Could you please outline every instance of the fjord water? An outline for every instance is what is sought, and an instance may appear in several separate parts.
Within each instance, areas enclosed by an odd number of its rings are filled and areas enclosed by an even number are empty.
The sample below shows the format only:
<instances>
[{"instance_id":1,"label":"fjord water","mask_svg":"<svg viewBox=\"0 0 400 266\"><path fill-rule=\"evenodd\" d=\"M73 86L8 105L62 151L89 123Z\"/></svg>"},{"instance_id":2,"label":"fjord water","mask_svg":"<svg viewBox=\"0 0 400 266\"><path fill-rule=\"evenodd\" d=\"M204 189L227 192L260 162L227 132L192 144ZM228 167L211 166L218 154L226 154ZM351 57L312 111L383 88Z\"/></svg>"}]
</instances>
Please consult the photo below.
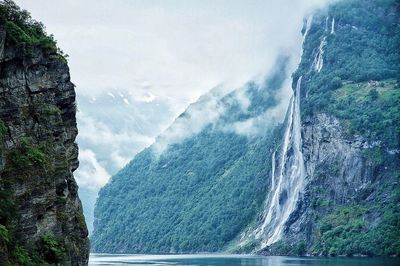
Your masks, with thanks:
<instances>
[{"instance_id":1,"label":"fjord water","mask_svg":"<svg viewBox=\"0 0 400 266\"><path fill-rule=\"evenodd\" d=\"M259 256L251 255L224 255L215 254L171 255L122 255L100 254L91 254L89 264L90 266L99 265L170 265L203 266L395 266L400 265L400 260L397 258L347 258L337 257L333 258L307 257Z\"/></svg>"}]
</instances>

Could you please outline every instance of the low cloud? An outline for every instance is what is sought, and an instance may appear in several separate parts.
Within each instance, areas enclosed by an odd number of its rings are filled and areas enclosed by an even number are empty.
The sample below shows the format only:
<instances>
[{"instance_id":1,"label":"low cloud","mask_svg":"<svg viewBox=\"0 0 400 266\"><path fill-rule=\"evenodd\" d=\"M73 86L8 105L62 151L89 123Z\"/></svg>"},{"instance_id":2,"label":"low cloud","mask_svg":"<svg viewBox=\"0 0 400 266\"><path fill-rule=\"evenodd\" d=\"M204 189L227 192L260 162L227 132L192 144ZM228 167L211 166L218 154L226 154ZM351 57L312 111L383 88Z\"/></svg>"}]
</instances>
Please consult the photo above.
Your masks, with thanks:
<instances>
[{"instance_id":1,"label":"low cloud","mask_svg":"<svg viewBox=\"0 0 400 266\"><path fill-rule=\"evenodd\" d=\"M85 0L56 1L52 0L16 0L17 3L31 12L34 18L44 22L49 32L54 34L61 48L69 55L72 80L77 86L78 93L93 96L115 87L131 90L142 89L156 95L173 99L177 114L183 111L188 104L218 84L225 83L232 87L237 87L257 75L267 72L272 66L274 58L281 48L285 47L299 54L301 37L300 32L303 16L313 8L318 7L328 2L328 0L294 0L216 1L212 0L179 2L175 1ZM148 101L152 97L143 97Z\"/></svg>"},{"instance_id":2,"label":"low cloud","mask_svg":"<svg viewBox=\"0 0 400 266\"><path fill-rule=\"evenodd\" d=\"M83 112L78 112L77 116L79 122L79 138L83 139L88 141L94 145L108 145L112 146L117 147L124 144L132 142L132 140L145 146L151 144L154 140L154 138L134 132L135 131L129 132L124 131L118 132L112 131L106 124L82 113Z\"/></svg>"},{"instance_id":3,"label":"low cloud","mask_svg":"<svg viewBox=\"0 0 400 266\"><path fill-rule=\"evenodd\" d=\"M234 132L239 135L243 135L248 137L252 137L256 136L265 132L266 128L270 127L282 122L284 120L289 103L291 96L292 98L293 92L291 86L291 78L289 74L279 90L275 91L270 96L275 98L277 103L273 106L264 111L263 113L255 117L252 117L248 119L243 121L239 121L229 124L225 125L222 129L223 131ZM272 93L266 89L265 88L265 93Z\"/></svg>"},{"instance_id":4,"label":"low cloud","mask_svg":"<svg viewBox=\"0 0 400 266\"><path fill-rule=\"evenodd\" d=\"M89 99L86 106L79 105L78 121L79 133L77 141L80 147L80 167L75 174L81 187L98 188L108 180L109 174L113 174L139 151L152 143L156 136L166 128L172 120L212 87L222 83L228 88L238 88L248 81L262 76L274 67L274 60L283 48L289 51L292 57L299 59L301 48L301 29L304 15L312 9L326 4L329 0L291 0L185 1L77 0L14 0L22 7L30 11L33 17L46 25L48 32L53 34L62 50L68 54L72 81L76 84L78 102L85 97ZM216 98L211 98L205 105L189 107L188 117L177 117L175 125L159 137L155 150L161 153L169 144L178 142L200 131L206 126L214 123L226 111L217 102ZM282 102L268 114L232 125L228 130L244 135L256 134L258 126L267 121L281 118L291 94L289 85L286 92L282 89ZM244 94L237 97L243 110L247 110L249 104ZM103 94L110 100L122 100L113 102L99 101ZM122 88L126 91L121 98L115 88Z\"/></svg>"},{"instance_id":5,"label":"low cloud","mask_svg":"<svg viewBox=\"0 0 400 266\"><path fill-rule=\"evenodd\" d=\"M157 138L155 143L152 146L153 151L156 155L160 155L168 146L180 142L193 135L200 133L202 129L208 125L213 124L224 113L225 109L223 105L220 102L222 95L226 93L226 88L222 87L217 87L207 94L200 97L198 101L188 107L186 111L175 120L172 125L168 128Z\"/></svg>"},{"instance_id":6,"label":"low cloud","mask_svg":"<svg viewBox=\"0 0 400 266\"><path fill-rule=\"evenodd\" d=\"M123 156L117 151L113 151L111 154L111 159L115 165L119 168L122 168L133 158L129 157Z\"/></svg>"},{"instance_id":7,"label":"low cloud","mask_svg":"<svg viewBox=\"0 0 400 266\"><path fill-rule=\"evenodd\" d=\"M107 183L110 177L110 175L104 167L100 165L97 159L95 154L92 150L88 149L80 149L79 156L80 166L74 175L79 186L84 187L93 191L97 191L99 189Z\"/></svg>"}]
</instances>

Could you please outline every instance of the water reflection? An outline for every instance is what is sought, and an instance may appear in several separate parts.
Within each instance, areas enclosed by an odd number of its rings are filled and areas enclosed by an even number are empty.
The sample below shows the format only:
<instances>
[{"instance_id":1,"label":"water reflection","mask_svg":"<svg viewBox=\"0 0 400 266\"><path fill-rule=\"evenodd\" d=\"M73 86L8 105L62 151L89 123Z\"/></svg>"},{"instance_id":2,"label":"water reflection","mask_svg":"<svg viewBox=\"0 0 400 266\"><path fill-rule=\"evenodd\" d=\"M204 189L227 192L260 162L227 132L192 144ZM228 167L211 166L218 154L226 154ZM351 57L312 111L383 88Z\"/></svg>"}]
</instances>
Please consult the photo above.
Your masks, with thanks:
<instances>
[{"instance_id":1,"label":"water reflection","mask_svg":"<svg viewBox=\"0 0 400 266\"><path fill-rule=\"evenodd\" d=\"M220 255L216 254L186 255L121 255L99 254L91 254L89 265L95 266L96 265L144 265L149 266L162 265L160 266L171 265L200 266L318 266L400 266L400 260L396 258L332 258L298 257L284 257L272 256L268 257L247 255Z\"/></svg>"}]
</instances>

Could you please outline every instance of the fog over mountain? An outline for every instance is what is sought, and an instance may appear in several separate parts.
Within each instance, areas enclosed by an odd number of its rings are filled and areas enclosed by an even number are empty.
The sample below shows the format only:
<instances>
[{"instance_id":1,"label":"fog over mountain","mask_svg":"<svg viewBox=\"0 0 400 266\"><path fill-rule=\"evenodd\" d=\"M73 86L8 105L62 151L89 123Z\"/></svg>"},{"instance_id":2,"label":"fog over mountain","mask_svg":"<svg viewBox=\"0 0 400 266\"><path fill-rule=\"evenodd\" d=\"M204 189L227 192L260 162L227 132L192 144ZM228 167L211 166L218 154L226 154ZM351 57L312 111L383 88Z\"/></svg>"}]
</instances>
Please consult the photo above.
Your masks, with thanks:
<instances>
[{"instance_id":1,"label":"fog over mountain","mask_svg":"<svg viewBox=\"0 0 400 266\"><path fill-rule=\"evenodd\" d=\"M60 46L68 54L72 80L76 85L78 108L78 142L80 146L80 167L76 173L87 220L90 228L94 201L98 191L116 171L143 148L149 146L160 133L189 105L211 89L221 85L229 90L238 88L250 80L260 80L272 68L277 56L283 52L293 58L290 69L294 70L299 58L301 47L301 29L305 15L313 9L327 3L323 0L223 1L139 1L118 0L112 2L105 0L69 1L35 0L16 0L20 6L29 10L33 16L45 24L48 31L54 34ZM246 135L254 121L236 125L235 131ZM288 86L286 93L292 93Z\"/></svg>"}]
</instances>

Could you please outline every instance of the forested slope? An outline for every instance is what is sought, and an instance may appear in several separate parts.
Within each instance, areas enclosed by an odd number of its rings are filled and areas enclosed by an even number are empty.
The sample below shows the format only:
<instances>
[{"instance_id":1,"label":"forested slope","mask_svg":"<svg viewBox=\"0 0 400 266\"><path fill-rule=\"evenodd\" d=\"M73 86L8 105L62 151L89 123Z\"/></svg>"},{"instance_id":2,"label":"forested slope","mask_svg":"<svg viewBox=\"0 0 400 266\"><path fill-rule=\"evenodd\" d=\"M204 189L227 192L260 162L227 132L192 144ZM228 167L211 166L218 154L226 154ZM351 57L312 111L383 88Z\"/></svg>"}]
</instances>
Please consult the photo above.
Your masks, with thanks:
<instances>
[{"instance_id":1,"label":"forested slope","mask_svg":"<svg viewBox=\"0 0 400 266\"><path fill-rule=\"evenodd\" d=\"M140 153L101 190L95 212L95 230L92 239L92 247L97 252L181 252L220 251L243 230L255 218L264 199L271 165L268 162L274 142L274 136L279 135L278 124L268 112L279 104L277 94L287 77L287 58L280 58L272 74L261 85L251 82L241 89L225 95L219 95L218 90L214 90L203 96L175 121L167 131L161 135L154 145ZM201 117L204 108L212 107L220 114L215 121L206 124L203 129L180 142L171 144L158 155L157 148L169 135L179 130L190 130L190 123L197 123L195 113L199 109ZM260 123L256 136L249 136L237 133L236 126L253 121L252 119L268 121Z\"/></svg>"}]
</instances>

